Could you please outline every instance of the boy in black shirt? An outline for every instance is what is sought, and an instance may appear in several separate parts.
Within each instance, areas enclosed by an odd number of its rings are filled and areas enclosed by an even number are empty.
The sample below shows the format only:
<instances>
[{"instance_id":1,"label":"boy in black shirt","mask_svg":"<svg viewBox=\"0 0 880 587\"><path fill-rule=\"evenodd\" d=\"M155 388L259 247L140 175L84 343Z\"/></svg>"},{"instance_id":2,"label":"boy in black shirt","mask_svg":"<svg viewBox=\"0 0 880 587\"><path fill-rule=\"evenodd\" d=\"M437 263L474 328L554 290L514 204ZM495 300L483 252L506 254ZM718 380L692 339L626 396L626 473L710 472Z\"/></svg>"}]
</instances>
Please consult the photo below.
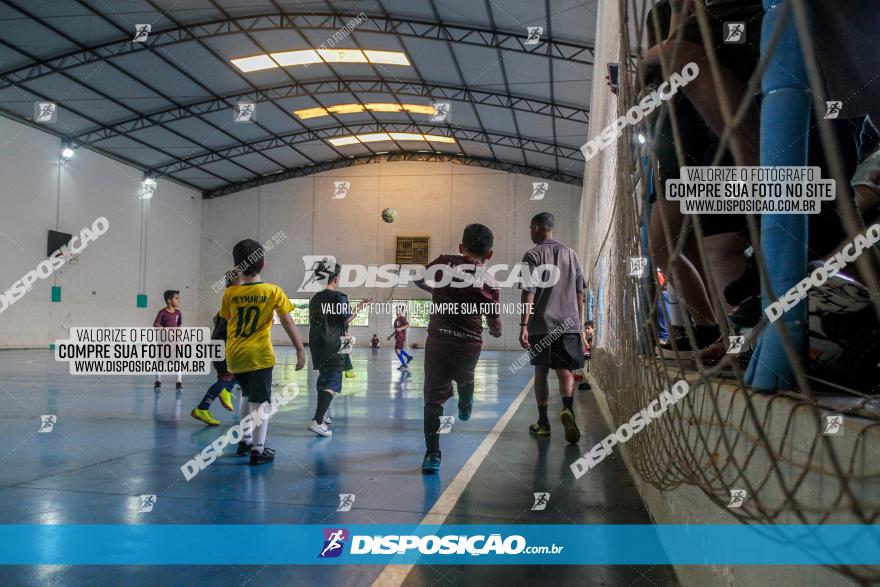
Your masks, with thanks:
<instances>
[{"instance_id":1,"label":"boy in black shirt","mask_svg":"<svg viewBox=\"0 0 880 587\"><path fill-rule=\"evenodd\" d=\"M353 341L347 334L348 326L355 316L358 310L371 300L364 300L353 312L350 307L347 295L337 290L340 265L325 260L318 263L314 270L317 280L328 280L324 290L314 295L309 302L309 343L314 369L319 371L316 388L317 394L317 405L315 413L307 428L319 436L330 437L332 432L327 425L331 422L327 416L327 411L335 395L341 391L343 372L349 358L350 346Z\"/></svg>"}]
</instances>

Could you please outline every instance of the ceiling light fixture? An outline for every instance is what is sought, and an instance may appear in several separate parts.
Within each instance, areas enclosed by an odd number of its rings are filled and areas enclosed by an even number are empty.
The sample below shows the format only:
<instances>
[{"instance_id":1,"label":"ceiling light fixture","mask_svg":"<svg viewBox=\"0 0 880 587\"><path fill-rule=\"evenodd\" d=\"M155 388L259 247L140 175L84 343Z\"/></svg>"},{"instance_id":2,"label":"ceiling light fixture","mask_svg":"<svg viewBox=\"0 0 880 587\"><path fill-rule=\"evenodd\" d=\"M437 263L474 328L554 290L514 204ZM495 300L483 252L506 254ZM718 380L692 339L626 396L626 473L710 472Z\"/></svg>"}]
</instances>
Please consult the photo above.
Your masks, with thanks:
<instances>
[{"instance_id":1,"label":"ceiling light fixture","mask_svg":"<svg viewBox=\"0 0 880 587\"><path fill-rule=\"evenodd\" d=\"M373 102L364 104L357 103L341 104L324 107L318 107L302 109L293 111L294 114L301 119L306 119L327 116L331 114L346 114L363 112L366 110L374 112L400 112L404 111L415 114L422 114L431 116L435 114L435 109L432 105Z\"/></svg>"},{"instance_id":2,"label":"ceiling light fixture","mask_svg":"<svg viewBox=\"0 0 880 587\"><path fill-rule=\"evenodd\" d=\"M400 51L365 50L355 49L303 49L297 50L270 53L230 59L230 62L243 72L254 72L273 68L326 63L363 63L409 66L411 64L406 54Z\"/></svg>"},{"instance_id":3,"label":"ceiling light fixture","mask_svg":"<svg viewBox=\"0 0 880 587\"><path fill-rule=\"evenodd\" d=\"M342 146L361 143L365 143L383 141L424 141L456 144L455 138L449 136L413 133L401 133L393 132L391 133L371 133L331 138L327 141L334 146Z\"/></svg>"}]
</instances>

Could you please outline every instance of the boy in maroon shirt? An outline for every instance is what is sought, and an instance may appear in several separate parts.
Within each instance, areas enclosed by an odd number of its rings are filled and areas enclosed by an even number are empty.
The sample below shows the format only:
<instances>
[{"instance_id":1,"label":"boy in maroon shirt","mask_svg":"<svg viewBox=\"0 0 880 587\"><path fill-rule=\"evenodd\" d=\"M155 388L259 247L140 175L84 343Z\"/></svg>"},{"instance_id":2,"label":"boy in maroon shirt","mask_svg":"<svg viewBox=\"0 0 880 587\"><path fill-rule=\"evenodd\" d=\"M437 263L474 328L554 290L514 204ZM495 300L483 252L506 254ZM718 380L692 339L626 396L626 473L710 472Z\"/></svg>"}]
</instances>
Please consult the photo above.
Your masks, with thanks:
<instances>
[{"instance_id":1,"label":"boy in maroon shirt","mask_svg":"<svg viewBox=\"0 0 880 587\"><path fill-rule=\"evenodd\" d=\"M465 279L454 277L453 281L442 287L431 287L423 280L415 282L417 286L431 293L433 305L425 348L424 387L424 431L426 451L422 466L423 472L430 473L438 471L440 466L439 430L445 402L453 395L452 382L456 383L459 396L459 419L465 421L470 418L474 389L474 370L480 356L482 344L482 315L486 315L490 334L495 337L501 337L501 322L499 314L499 291L491 279L482 269L483 264L492 257L494 237L490 229L482 224L470 224L465 228L459 250L461 255L442 255L426 266L426 275L436 274L442 265L473 278L468 286L460 287Z\"/></svg>"},{"instance_id":2,"label":"boy in maroon shirt","mask_svg":"<svg viewBox=\"0 0 880 587\"><path fill-rule=\"evenodd\" d=\"M179 290L166 290L163 295L166 307L158 311L152 327L159 328L176 328L182 326L182 312L179 310L180 302ZM157 372L153 390L157 393L161 391L161 374ZM182 389L182 373L177 373L176 390L179 391Z\"/></svg>"},{"instance_id":3,"label":"boy in maroon shirt","mask_svg":"<svg viewBox=\"0 0 880 587\"><path fill-rule=\"evenodd\" d=\"M406 331L410 325L405 316L402 309L397 309L397 316L394 321L393 326L394 330L388 338L389 341L392 337L395 339L395 353L401 363L399 370L404 370L408 368L408 365L414 358L405 351L405 343L407 334Z\"/></svg>"}]
</instances>

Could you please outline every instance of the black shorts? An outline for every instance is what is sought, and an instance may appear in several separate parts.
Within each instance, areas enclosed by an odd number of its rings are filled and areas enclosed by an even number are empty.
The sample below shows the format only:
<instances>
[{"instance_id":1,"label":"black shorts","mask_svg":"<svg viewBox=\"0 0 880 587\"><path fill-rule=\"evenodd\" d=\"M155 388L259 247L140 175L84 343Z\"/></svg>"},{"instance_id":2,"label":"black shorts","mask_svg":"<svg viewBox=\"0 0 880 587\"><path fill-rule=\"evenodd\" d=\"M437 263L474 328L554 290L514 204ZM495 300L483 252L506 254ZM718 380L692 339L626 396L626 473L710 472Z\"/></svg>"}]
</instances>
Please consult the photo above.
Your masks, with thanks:
<instances>
[{"instance_id":1,"label":"black shorts","mask_svg":"<svg viewBox=\"0 0 880 587\"><path fill-rule=\"evenodd\" d=\"M564 369L575 370L583 368L584 364L583 345L580 335L576 333L565 333L551 341L549 335L529 336L529 341L532 351L532 358L530 364L536 366L547 366L553 369Z\"/></svg>"},{"instance_id":2,"label":"black shorts","mask_svg":"<svg viewBox=\"0 0 880 587\"><path fill-rule=\"evenodd\" d=\"M242 396L248 398L249 402L254 403L261 403L270 401L271 397L272 374L273 368L270 367L253 371L236 373L235 377L242 390Z\"/></svg>"},{"instance_id":3,"label":"black shorts","mask_svg":"<svg viewBox=\"0 0 880 587\"><path fill-rule=\"evenodd\" d=\"M482 342L473 341L453 340L435 335L429 335L426 341L424 357L424 398L425 404L433 404L442 406L453 394L452 382L455 382L459 390L464 386L474 384L474 372L481 353Z\"/></svg>"}]
</instances>

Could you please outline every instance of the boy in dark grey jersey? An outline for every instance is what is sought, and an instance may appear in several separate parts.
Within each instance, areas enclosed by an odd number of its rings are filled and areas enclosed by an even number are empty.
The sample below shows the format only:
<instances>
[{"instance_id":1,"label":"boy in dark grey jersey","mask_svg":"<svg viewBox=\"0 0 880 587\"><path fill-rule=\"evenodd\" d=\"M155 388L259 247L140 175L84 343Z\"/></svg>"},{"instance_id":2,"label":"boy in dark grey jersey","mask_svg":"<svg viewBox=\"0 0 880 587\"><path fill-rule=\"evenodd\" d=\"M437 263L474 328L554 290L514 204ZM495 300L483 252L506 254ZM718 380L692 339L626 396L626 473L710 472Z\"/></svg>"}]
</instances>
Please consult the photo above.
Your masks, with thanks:
<instances>
[{"instance_id":1,"label":"boy in dark grey jersey","mask_svg":"<svg viewBox=\"0 0 880 587\"><path fill-rule=\"evenodd\" d=\"M573 402L574 379L572 371L584 367L584 358L581 337L581 325L583 321L583 302L582 295L584 280L577 255L573 250L553 238L555 219L551 213L543 212L532 218L530 225L530 237L535 246L524 255L523 261L528 267L530 276L540 278L544 267L555 267L559 280L548 279L552 285L539 285L535 282L524 285L521 299L524 309L520 323L520 344L532 355L531 364L535 366L535 396L539 413L539 420L530 427L530 431L540 436L550 436L550 426L546 411L549 398L548 376L551 369L556 372L564 407L561 416L566 440L571 443L579 442L580 434L574 419Z\"/></svg>"}]
</instances>

